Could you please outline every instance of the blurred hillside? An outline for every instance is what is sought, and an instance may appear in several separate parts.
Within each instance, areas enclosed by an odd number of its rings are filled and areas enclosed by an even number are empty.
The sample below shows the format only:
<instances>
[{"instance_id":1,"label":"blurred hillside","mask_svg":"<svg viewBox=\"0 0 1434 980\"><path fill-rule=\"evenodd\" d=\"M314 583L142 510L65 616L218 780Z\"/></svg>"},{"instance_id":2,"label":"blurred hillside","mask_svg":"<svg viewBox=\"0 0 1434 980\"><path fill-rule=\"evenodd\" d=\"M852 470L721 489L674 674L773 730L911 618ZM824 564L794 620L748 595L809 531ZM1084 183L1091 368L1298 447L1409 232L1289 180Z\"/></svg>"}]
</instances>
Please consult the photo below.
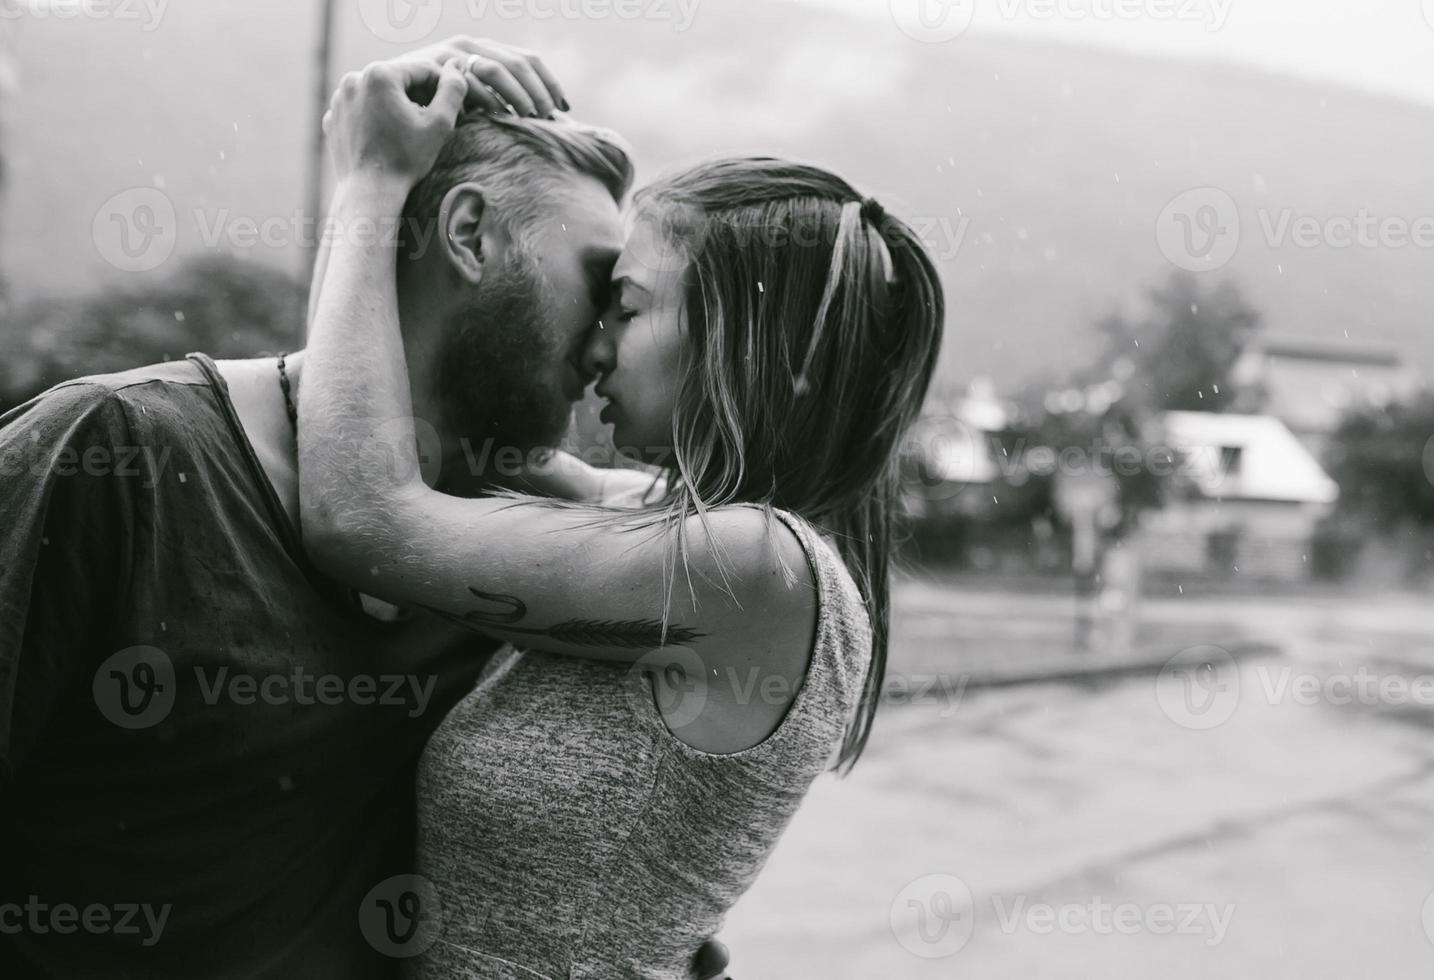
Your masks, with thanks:
<instances>
[{"instance_id":1,"label":"blurred hillside","mask_svg":"<svg viewBox=\"0 0 1434 980\"><path fill-rule=\"evenodd\" d=\"M788 153L825 163L849 175L918 224L941 259L950 289L952 317L944 361L949 381L990 373L1003 385L1058 371L1095 354L1092 322L1116 303L1129 303L1170 268L1156 245L1155 220L1169 199L1194 186L1223 187L1241 204L1245 232L1240 251L1223 273L1238 281L1271 328L1284 333L1398 343L1425 372L1434 367L1434 248L1269 248L1255 209L1333 216L1434 217L1434 110L1231 67L1148 61L1070 47L972 37L941 45L916 44L894 27L768 0L716 0L699 6L690 30L675 31L673 21L469 19L465 3L450 2L428 40L463 30L541 48L567 82L576 115L620 129L637 145L643 175L720 151ZM25 23L21 38L21 89L13 130L11 194L3 220L4 265L19 297L84 290L166 272L118 273L96 250L91 227L108 199L127 188L160 186L179 213L178 254L202 252L206 231L235 218L293 218L303 186L316 10L299 0L172 0L153 31L134 21L53 19ZM384 43L367 31L355 3L340 2L339 71L414 45ZM298 272L300 251L283 245L248 247L246 257Z\"/></svg>"}]
</instances>

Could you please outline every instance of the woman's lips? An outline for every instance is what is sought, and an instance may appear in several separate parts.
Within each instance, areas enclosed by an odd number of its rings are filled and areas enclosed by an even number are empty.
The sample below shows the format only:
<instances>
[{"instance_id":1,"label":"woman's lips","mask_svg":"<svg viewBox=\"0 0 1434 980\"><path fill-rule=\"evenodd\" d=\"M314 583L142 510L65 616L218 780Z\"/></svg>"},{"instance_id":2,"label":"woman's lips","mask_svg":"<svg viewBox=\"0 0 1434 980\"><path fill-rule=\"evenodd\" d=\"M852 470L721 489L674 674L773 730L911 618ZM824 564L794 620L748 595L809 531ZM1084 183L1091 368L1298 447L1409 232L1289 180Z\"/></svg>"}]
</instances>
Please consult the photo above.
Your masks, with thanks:
<instances>
[{"instance_id":1,"label":"woman's lips","mask_svg":"<svg viewBox=\"0 0 1434 980\"><path fill-rule=\"evenodd\" d=\"M606 402L599 414L600 421L606 424L611 424L614 415L617 409L617 403L609 391L604 389L603 385L600 384L594 388L594 394Z\"/></svg>"}]
</instances>

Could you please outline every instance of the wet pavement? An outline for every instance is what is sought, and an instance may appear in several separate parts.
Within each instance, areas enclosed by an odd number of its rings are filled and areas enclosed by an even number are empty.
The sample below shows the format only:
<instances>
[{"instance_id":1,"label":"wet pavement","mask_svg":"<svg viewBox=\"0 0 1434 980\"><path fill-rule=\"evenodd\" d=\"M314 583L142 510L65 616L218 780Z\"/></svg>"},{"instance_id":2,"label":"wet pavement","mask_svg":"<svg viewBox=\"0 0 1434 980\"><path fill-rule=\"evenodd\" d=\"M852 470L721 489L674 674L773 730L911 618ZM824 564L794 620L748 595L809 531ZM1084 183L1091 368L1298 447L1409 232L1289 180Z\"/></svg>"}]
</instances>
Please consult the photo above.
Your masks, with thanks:
<instances>
[{"instance_id":1,"label":"wet pavement","mask_svg":"<svg viewBox=\"0 0 1434 980\"><path fill-rule=\"evenodd\" d=\"M933 674L930 650L919 658L922 676L933 675L930 696L887 705L863 763L848 780L821 780L756 887L733 912L726 932L738 980L805 978L1303 978L1428 978L1434 973L1434 616L1420 597L1365 597L1335 601L1328 598L1163 600L1143 604L1147 619L1188 624L1187 643L1160 675L994 688L964 687L959 649ZM948 597L954 618L1008 610L1005 619L1036 624L1065 614L1065 599L989 593ZM1201 632L1210 622L1283 647L1283 655L1227 661ZM898 651L898 674L913 663Z\"/></svg>"}]
</instances>

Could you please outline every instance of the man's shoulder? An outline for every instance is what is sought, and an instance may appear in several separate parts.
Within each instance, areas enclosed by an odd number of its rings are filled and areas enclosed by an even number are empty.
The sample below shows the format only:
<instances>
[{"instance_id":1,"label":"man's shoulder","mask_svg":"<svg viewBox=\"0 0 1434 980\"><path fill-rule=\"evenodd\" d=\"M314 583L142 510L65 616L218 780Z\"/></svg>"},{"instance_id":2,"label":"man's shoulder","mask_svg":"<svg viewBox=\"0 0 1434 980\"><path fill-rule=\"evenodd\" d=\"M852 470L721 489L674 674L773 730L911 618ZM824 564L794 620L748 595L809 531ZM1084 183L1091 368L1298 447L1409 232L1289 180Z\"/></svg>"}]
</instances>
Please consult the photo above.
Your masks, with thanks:
<instances>
[{"instance_id":1,"label":"man's shoulder","mask_svg":"<svg viewBox=\"0 0 1434 980\"><path fill-rule=\"evenodd\" d=\"M211 383L195 360L184 359L139 367L119 372L84 376L59 383L0 416L0 430L11 429L16 425L28 430L37 427L66 430L82 425L96 425L106 429L129 428L137 424L146 429L165 428L170 423L193 422L195 410L219 407Z\"/></svg>"},{"instance_id":2,"label":"man's shoulder","mask_svg":"<svg viewBox=\"0 0 1434 980\"><path fill-rule=\"evenodd\" d=\"M193 404L196 390L204 396L212 386L196 362L185 359L142 366L107 374L89 374L61 382L0 416L0 426L24 418L62 420L73 420L96 416L122 415L127 410L177 403Z\"/></svg>"},{"instance_id":3,"label":"man's shoulder","mask_svg":"<svg viewBox=\"0 0 1434 980\"><path fill-rule=\"evenodd\" d=\"M142 366L113 373L89 375L61 382L37 397L57 399L63 403L103 401L114 398L124 402L131 402L142 399L148 394L172 397L194 388L211 388L211 383L195 360L186 358Z\"/></svg>"}]
</instances>

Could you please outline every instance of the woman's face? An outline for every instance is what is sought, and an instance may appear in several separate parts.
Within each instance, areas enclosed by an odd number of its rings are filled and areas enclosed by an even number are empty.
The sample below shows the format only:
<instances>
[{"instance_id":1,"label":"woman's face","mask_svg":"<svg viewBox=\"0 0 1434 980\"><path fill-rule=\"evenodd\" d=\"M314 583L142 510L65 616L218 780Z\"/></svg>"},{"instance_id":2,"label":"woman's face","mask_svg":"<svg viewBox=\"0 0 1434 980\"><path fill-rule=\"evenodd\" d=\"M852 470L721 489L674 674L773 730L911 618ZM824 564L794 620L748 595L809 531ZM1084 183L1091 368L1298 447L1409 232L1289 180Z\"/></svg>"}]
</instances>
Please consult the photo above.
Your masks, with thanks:
<instances>
[{"instance_id":1,"label":"woman's face","mask_svg":"<svg viewBox=\"0 0 1434 980\"><path fill-rule=\"evenodd\" d=\"M684 260L680 260L651 220L636 221L613 272L611 300L584 352L584 367L599 378L595 392L607 402L599 418L612 425L615 448L649 462L668 459L672 446L672 422L685 336Z\"/></svg>"}]
</instances>

